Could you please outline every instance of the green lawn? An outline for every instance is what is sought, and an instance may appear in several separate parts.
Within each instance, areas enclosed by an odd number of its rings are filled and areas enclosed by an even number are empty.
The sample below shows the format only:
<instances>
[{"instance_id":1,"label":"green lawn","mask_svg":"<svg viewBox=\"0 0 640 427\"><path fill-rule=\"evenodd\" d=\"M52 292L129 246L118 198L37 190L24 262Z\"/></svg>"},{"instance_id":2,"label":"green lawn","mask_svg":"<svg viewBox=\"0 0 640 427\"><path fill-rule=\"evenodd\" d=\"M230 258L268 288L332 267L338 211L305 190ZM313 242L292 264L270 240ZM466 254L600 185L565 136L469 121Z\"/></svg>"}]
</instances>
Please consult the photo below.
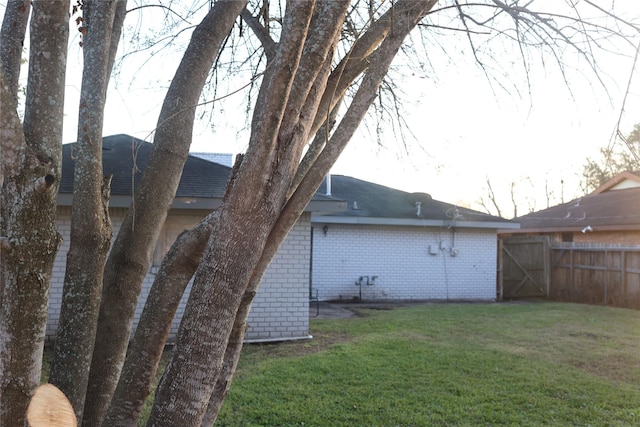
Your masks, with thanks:
<instances>
[{"instance_id":1,"label":"green lawn","mask_svg":"<svg viewBox=\"0 0 640 427\"><path fill-rule=\"evenodd\" d=\"M438 304L388 310L362 310L364 316L347 319L312 320L313 341L272 345L245 345L239 368L217 424L224 426L429 426L497 425L618 426L640 425L640 311L583 305L551 303L505 303L501 304Z\"/></svg>"}]
</instances>

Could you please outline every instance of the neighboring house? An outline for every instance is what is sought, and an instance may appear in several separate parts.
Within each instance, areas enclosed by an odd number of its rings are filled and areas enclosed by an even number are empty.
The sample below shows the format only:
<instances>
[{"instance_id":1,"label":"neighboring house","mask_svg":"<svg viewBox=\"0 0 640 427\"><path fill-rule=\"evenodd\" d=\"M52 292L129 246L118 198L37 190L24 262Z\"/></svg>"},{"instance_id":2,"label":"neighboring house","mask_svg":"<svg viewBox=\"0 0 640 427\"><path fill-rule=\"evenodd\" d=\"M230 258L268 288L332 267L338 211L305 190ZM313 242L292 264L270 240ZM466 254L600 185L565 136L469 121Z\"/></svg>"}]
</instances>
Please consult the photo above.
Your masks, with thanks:
<instances>
[{"instance_id":1,"label":"neighboring house","mask_svg":"<svg viewBox=\"0 0 640 427\"><path fill-rule=\"evenodd\" d=\"M320 300L386 300L390 299L449 300L496 300L497 244L497 228L516 229L518 224L504 219L435 200L425 193L410 193L345 176L331 175L318 192L347 200L347 211L324 215L312 212L312 287Z\"/></svg>"},{"instance_id":2,"label":"neighboring house","mask_svg":"<svg viewBox=\"0 0 640 427\"><path fill-rule=\"evenodd\" d=\"M310 217L312 211L331 211L344 210L344 203L333 197L317 195L311 202L280 248L265 275L251 310L247 340L257 340L261 341L309 338L308 290L310 267ZM143 305L163 257L179 233L195 225L208 213L220 205L230 171L228 167L195 157L189 156L171 209L163 227L155 252L152 267L144 280L142 294L134 322L134 327L140 317ZM141 177L153 145L123 134L103 138L103 167L105 174L113 174L111 186L110 213L115 236L131 203L131 194ZM64 239L55 261L51 285L49 317L47 328L47 340L54 339L60 313L66 257L69 247L75 144L64 144L63 149L62 180L58 198L57 226ZM180 305L172 326L170 340L175 336L186 301L186 294Z\"/></svg>"},{"instance_id":3,"label":"neighboring house","mask_svg":"<svg viewBox=\"0 0 640 427\"><path fill-rule=\"evenodd\" d=\"M546 235L555 243L564 242L609 244L624 245L640 245L640 171L620 173L591 193L578 199L543 210L516 218L521 226L519 230L501 230L500 234L504 237L511 235Z\"/></svg>"},{"instance_id":4,"label":"neighboring house","mask_svg":"<svg viewBox=\"0 0 640 427\"><path fill-rule=\"evenodd\" d=\"M616 176L591 193L575 200L516 218L521 225L520 230L499 230L503 251L499 286L505 298L544 297L559 301L598 304L640 309L640 271L638 267L640 260L640 172L624 172Z\"/></svg>"}]
</instances>

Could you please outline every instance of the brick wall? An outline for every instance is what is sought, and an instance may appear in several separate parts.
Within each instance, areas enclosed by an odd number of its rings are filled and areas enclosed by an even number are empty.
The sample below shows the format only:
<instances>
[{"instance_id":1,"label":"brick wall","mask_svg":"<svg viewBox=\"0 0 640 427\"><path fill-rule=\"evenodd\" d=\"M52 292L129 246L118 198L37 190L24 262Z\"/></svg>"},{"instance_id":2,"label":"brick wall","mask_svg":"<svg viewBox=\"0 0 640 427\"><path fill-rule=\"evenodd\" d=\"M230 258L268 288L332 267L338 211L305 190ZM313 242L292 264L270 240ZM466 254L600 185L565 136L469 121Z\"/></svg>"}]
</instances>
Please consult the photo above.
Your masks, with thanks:
<instances>
[{"instance_id":1,"label":"brick wall","mask_svg":"<svg viewBox=\"0 0 640 427\"><path fill-rule=\"evenodd\" d=\"M308 338L308 300L310 245L310 214L304 214L280 248L266 272L250 313L247 340L269 340L303 338ZM57 227L64 240L55 260L51 286L49 306L49 317L47 327L47 340L52 342L58 325L67 253L69 248L70 224L70 207L59 207L58 212ZM134 328L140 318L144 303L151 287L158 267L154 265L145 278L141 295L134 319ZM188 296L189 285L174 318L170 334L170 341L175 338ZM115 236L121 225L126 211L122 209L111 209L111 217Z\"/></svg>"},{"instance_id":2,"label":"brick wall","mask_svg":"<svg viewBox=\"0 0 640 427\"><path fill-rule=\"evenodd\" d=\"M56 225L58 231L62 236L63 240L55 259L52 273L52 277L50 285L49 306L46 334L47 340L51 340L54 336L59 323L60 312L60 308L62 300L63 286L66 264L66 255L69 249L71 215L71 211L70 207L58 207Z\"/></svg>"},{"instance_id":3,"label":"brick wall","mask_svg":"<svg viewBox=\"0 0 640 427\"><path fill-rule=\"evenodd\" d=\"M309 214L304 214L289 234L271 263L262 281L253 304L249 319L249 329L246 336L247 340L258 340L309 337L309 311L308 307L309 287L310 255L311 246L310 239L311 228Z\"/></svg>"},{"instance_id":4,"label":"brick wall","mask_svg":"<svg viewBox=\"0 0 640 427\"><path fill-rule=\"evenodd\" d=\"M595 243L619 245L640 245L640 230L610 231L596 231L584 233L573 233L573 241L577 243Z\"/></svg>"},{"instance_id":5,"label":"brick wall","mask_svg":"<svg viewBox=\"0 0 640 427\"><path fill-rule=\"evenodd\" d=\"M322 223L313 225L313 260L312 285L318 290L320 300L349 300L359 297L360 288L354 284L360 276L377 277L373 285L361 287L363 300L386 299L435 299L494 300L496 296L496 262L497 240L495 230L472 230L439 228L399 227L375 225L351 225L329 224L325 235ZM451 248L458 250L453 257Z\"/></svg>"}]
</instances>

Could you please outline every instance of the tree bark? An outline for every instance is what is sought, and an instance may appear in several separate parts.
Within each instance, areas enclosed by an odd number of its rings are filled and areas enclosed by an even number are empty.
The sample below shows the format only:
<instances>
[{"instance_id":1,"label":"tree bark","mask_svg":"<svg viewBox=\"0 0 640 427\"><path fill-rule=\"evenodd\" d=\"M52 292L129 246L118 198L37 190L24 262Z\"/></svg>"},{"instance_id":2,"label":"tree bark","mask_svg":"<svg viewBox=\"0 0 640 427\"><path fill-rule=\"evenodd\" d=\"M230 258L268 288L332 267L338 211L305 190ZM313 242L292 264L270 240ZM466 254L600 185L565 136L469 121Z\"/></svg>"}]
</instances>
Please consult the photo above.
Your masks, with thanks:
<instances>
[{"instance_id":1,"label":"tree bark","mask_svg":"<svg viewBox=\"0 0 640 427\"><path fill-rule=\"evenodd\" d=\"M46 325L49 285L55 254L62 239L55 230L56 195L60 180L60 149L62 142L62 126L68 31L68 2L35 1L29 34L31 49L24 125L21 132L16 107L15 96L6 77L4 64L0 73L0 131L2 135L2 182L0 204L0 287L2 291L0 314L0 417L4 425L17 426L24 425L27 406L35 387L39 384Z\"/></svg>"},{"instance_id":2,"label":"tree bark","mask_svg":"<svg viewBox=\"0 0 640 427\"><path fill-rule=\"evenodd\" d=\"M70 247L67 258L59 327L56 336L56 343L50 379L69 399L79 421L81 420L95 338L102 287L104 266L111 239L112 229L108 211L109 189L110 178L103 180L102 157L102 132L107 89L112 61L112 53L116 51L122 23L114 26L118 2L114 0L85 1L83 26L87 28L83 42L84 65L79 110L77 149L74 153L75 164Z\"/></svg>"},{"instance_id":3,"label":"tree bark","mask_svg":"<svg viewBox=\"0 0 640 427\"><path fill-rule=\"evenodd\" d=\"M190 145L196 106L208 73L224 41L246 1L227 0L217 2L195 30L167 94L158 122L153 150L135 194L133 203L126 216L106 262L97 333L90 373L83 422L84 426L99 426L102 422L114 393L124 361L130 336L130 332L143 280L151 264L153 251L168 210L174 198Z\"/></svg>"},{"instance_id":4,"label":"tree bark","mask_svg":"<svg viewBox=\"0 0 640 427\"><path fill-rule=\"evenodd\" d=\"M17 99L19 84L19 78L25 35L31 4L30 0L10 0L6 6L5 13L0 31L0 62L3 66L9 92Z\"/></svg>"},{"instance_id":5,"label":"tree bark","mask_svg":"<svg viewBox=\"0 0 640 427\"><path fill-rule=\"evenodd\" d=\"M153 283L131 345L112 401L103 424L108 426L115 425L136 425L145 401L151 390L173 319L187 284L191 279L199 264L214 223L217 218L217 213L213 212L192 229L181 233L165 257Z\"/></svg>"}]
</instances>

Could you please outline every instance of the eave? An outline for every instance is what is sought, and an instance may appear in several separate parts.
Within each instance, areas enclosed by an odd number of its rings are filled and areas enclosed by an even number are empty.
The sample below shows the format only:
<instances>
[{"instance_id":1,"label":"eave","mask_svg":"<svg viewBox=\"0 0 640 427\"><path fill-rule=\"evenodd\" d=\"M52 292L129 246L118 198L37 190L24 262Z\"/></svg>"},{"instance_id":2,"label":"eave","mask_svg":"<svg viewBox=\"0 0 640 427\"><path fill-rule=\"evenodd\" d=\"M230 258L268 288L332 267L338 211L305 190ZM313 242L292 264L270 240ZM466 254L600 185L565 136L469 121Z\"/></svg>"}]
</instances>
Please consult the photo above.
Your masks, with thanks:
<instances>
[{"instance_id":1,"label":"eave","mask_svg":"<svg viewBox=\"0 0 640 427\"><path fill-rule=\"evenodd\" d=\"M552 233L575 232L580 232L587 226L583 224L581 225L558 227L544 227L522 228L515 230L503 228L498 229L498 234L529 234ZM627 225L594 225L592 232L613 231L636 231L640 230L640 224L631 224Z\"/></svg>"},{"instance_id":2,"label":"eave","mask_svg":"<svg viewBox=\"0 0 640 427\"><path fill-rule=\"evenodd\" d=\"M521 226L517 223L490 221L458 221L444 220L422 219L396 218L365 217L347 216L334 216L336 215L327 216L317 215L313 214L311 221L313 223L338 224L378 225L404 226L425 227L450 227L463 228L486 229L517 229Z\"/></svg>"}]
</instances>

